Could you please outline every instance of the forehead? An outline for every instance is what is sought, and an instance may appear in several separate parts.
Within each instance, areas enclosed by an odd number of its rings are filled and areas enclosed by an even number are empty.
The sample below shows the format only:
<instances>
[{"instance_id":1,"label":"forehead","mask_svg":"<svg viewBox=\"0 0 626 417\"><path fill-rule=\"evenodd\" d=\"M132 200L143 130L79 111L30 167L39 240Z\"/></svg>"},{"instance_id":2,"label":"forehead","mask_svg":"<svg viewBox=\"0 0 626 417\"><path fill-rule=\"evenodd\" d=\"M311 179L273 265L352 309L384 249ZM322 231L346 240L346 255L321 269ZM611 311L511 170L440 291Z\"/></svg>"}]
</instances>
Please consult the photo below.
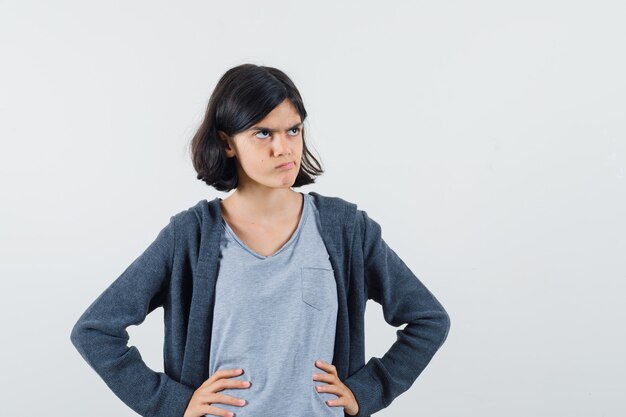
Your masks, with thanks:
<instances>
[{"instance_id":1,"label":"forehead","mask_svg":"<svg viewBox=\"0 0 626 417\"><path fill-rule=\"evenodd\" d=\"M288 129L293 127L296 125L301 123L301 118L295 106L286 98L282 103L277 106L262 119L253 125L251 129L260 127L272 129Z\"/></svg>"}]
</instances>

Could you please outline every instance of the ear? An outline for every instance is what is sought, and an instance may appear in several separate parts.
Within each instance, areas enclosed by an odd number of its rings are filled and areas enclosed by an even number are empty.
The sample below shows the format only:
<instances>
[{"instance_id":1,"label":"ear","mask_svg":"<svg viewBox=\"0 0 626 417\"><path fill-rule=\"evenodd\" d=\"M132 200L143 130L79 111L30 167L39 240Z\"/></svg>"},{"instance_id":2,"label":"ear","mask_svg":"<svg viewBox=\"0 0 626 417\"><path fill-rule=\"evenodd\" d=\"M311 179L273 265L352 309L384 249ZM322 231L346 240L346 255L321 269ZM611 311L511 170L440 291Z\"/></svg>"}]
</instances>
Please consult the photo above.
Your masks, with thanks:
<instances>
[{"instance_id":1,"label":"ear","mask_svg":"<svg viewBox=\"0 0 626 417\"><path fill-rule=\"evenodd\" d=\"M221 131L217 131L219 139L224 142L224 147L226 155L228 158L235 156L235 152L231 142L232 140L233 139L224 132L220 130Z\"/></svg>"}]
</instances>

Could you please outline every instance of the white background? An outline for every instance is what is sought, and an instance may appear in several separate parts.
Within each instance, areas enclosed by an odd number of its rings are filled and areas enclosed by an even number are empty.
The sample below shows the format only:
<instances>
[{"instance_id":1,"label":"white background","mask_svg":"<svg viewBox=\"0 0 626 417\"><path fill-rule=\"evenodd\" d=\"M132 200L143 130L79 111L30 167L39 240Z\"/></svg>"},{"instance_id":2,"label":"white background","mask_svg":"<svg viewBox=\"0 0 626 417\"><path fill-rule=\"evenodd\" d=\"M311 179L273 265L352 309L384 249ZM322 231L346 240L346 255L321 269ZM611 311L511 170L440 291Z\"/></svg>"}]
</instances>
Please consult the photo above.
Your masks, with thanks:
<instances>
[{"instance_id":1,"label":"white background","mask_svg":"<svg viewBox=\"0 0 626 417\"><path fill-rule=\"evenodd\" d=\"M0 177L2 192L0 217L2 364L0 416L136 416L106 386L72 346L69 332L81 313L148 245L173 214L204 200L225 196L195 178L187 146L202 119L211 90L225 70L245 62L276 67L287 73L299 88L310 116L306 123L309 145L327 170L314 184L299 189L352 200L383 226L383 237L445 306L453 322L448 339L412 387L376 416L421 416L626 416L625 390L626 187L626 6L620 1L329 2L0 1ZM162 371L162 309L155 310L142 325L127 329L149 367ZM379 304L368 302L366 356L381 356L395 340L396 329L385 323Z\"/></svg>"}]
</instances>

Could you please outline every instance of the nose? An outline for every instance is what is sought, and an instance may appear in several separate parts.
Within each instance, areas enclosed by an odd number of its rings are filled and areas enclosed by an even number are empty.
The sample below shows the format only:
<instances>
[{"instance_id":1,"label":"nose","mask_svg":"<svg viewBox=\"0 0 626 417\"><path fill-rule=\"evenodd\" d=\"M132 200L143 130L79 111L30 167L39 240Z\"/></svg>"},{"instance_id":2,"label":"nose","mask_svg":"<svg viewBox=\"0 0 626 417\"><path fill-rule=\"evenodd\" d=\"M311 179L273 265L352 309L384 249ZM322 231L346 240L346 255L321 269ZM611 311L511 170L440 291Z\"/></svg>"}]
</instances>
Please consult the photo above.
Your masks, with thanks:
<instances>
[{"instance_id":1,"label":"nose","mask_svg":"<svg viewBox=\"0 0 626 417\"><path fill-rule=\"evenodd\" d=\"M276 156L285 155L290 155L290 146L289 139L286 134L282 135L280 134L276 134L275 139L273 143L273 151Z\"/></svg>"}]
</instances>

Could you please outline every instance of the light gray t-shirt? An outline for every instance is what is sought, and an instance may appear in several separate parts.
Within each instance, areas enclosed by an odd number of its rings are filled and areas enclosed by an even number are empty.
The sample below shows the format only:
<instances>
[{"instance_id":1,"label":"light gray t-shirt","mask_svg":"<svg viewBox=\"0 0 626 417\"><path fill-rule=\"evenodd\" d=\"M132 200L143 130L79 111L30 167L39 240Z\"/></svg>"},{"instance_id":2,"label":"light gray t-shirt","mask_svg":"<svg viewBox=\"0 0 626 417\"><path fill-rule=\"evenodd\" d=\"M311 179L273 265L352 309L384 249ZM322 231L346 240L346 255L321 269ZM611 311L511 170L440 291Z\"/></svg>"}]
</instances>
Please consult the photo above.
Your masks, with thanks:
<instances>
[{"instance_id":1,"label":"light gray t-shirt","mask_svg":"<svg viewBox=\"0 0 626 417\"><path fill-rule=\"evenodd\" d=\"M295 417L344 416L344 407L327 405L324 401L338 398L336 394L317 392L314 386L328 383L312 380L313 373L326 373L315 366L316 359L332 364L338 304L335 279L329 256L320 234L320 223L314 200L309 194L301 193L304 198L304 207L297 228L286 244L271 256L263 256L252 251L234 232L222 217L224 233L221 243L220 263L216 288L209 367L211 376L216 370L242 368L244 373L231 379L251 381L251 387L223 389L220 393L246 400L247 404L243 406L215 403L216 407L233 412L239 417Z\"/></svg>"}]
</instances>

